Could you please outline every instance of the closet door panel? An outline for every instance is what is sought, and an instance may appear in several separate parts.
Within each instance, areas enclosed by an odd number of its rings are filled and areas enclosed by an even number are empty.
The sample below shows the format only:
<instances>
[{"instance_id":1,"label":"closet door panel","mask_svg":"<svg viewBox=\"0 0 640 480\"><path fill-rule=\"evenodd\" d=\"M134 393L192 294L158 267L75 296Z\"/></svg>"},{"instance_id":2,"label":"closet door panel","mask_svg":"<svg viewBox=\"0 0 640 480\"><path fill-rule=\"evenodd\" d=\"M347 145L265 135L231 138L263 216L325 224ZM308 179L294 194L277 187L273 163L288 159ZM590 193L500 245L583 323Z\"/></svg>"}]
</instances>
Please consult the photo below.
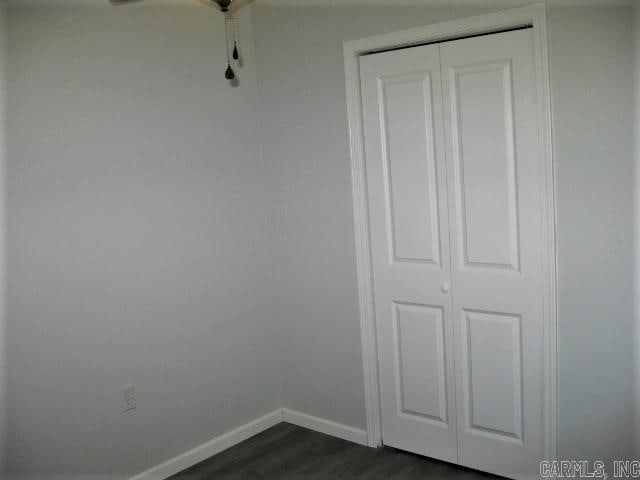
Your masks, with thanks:
<instances>
[{"instance_id":1,"label":"closet door panel","mask_svg":"<svg viewBox=\"0 0 640 480\"><path fill-rule=\"evenodd\" d=\"M433 141L432 100L432 76L421 72L381 79L379 88L384 155L387 159L385 178L388 195L389 233L391 237L391 255L394 262L426 263L440 266L440 248L435 156Z\"/></svg>"},{"instance_id":2,"label":"closet door panel","mask_svg":"<svg viewBox=\"0 0 640 480\"><path fill-rule=\"evenodd\" d=\"M455 335L459 462L464 465L510 477L535 478L543 452L543 398L542 263L541 234L543 201L538 146L538 122L532 30L525 29L441 44L445 129L450 207L452 296Z\"/></svg>"},{"instance_id":3,"label":"closet door panel","mask_svg":"<svg viewBox=\"0 0 640 480\"><path fill-rule=\"evenodd\" d=\"M407 418L416 417L416 420L425 419L441 423L446 427L447 420L445 358L444 313L442 308L418 305L395 303L394 333L395 361L398 370L396 380L396 393L400 413Z\"/></svg>"},{"instance_id":4,"label":"closet door panel","mask_svg":"<svg viewBox=\"0 0 640 480\"><path fill-rule=\"evenodd\" d=\"M516 189L516 172L513 127L513 109L510 62L502 61L454 68L451 73L454 92L451 99L453 112L451 128L455 166L456 213L458 226L458 242L460 267L466 269L495 269L517 271L519 266L518 229Z\"/></svg>"},{"instance_id":5,"label":"closet door panel","mask_svg":"<svg viewBox=\"0 0 640 480\"><path fill-rule=\"evenodd\" d=\"M366 160L369 202L381 397L383 441L386 445L453 462L457 462L456 416L453 351L453 322L449 289L450 273L447 200L439 49L436 45L363 56L360 61Z\"/></svg>"},{"instance_id":6,"label":"closet door panel","mask_svg":"<svg viewBox=\"0 0 640 480\"><path fill-rule=\"evenodd\" d=\"M465 415L469 420L469 428L478 434L500 439L522 441L522 342L521 319L519 315L500 314L469 310L462 310L460 334L463 340L463 362L460 366L461 373L464 377L464 397L467 398Z\"/></svg>"}]
</instances>

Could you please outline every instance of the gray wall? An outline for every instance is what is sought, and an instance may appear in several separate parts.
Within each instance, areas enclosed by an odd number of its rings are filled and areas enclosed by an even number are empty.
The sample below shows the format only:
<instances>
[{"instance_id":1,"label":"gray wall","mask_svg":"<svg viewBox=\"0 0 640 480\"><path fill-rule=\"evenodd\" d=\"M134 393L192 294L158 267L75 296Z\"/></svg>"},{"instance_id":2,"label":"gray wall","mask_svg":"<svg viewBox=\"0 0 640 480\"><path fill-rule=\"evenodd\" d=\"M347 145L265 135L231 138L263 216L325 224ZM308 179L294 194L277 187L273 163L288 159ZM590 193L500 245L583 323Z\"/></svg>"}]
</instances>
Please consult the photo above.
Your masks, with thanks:
<instances>
[{"instance_id":1,"label":"gray wall","mask_svg":"<svg viewBox=\"0 0 640 480\"><path fill-rule=\"evenodd\" d=\"M635 95L634 112L634 133L635 187L635 213L634 217L637 219L640 208L640 6L636 5L633 10L634 52L634 91ZM636 328L635 335L635 364L636 374L635 385L636 405L640 405L640 297L638 290L640 283L640 256L637 249L640 244L640 223L636 219L635 224L635 243L636 247L635 256L635 271L636 275L634 288ZM640 409L636 408L635 415L635 427L636 431L635 444L636 455L640 457Z\"/></svg>"},{"instance_id":2,"label":"gray wall","mask_svg":"<svg viewBox=\"0 0 640 480\"><path fill-rule=\"evenodd\" d=\"M633 238L634 213L633 154L633 75L631 10L627 9L563 9L551 11L551 55L557 195L559 308L559 445L562 456L568 458L629 458L633 456L634 376L633 362L634 334L633 303L634 299Z\"/></svg>"},{"instance_id":3,"label":"gray wall","mask_svg":"<svg viewBox=\"0 0 640 480\"><path fill-rule=\"evenodd\" d=\"M283 401L286 406L364 429L365 423L357 301L351 190L341 41L472 14L479 10L452 8L432 9L396 8L260 8L256 10L255 21L261 112L267 121L263 126L265 161L278 170L277 213L279 256L282 267L279 306L282 329L291 339L282 358L284 375ZM633 446L634 389L633 384L633 233L632 70L632 33L629 7L611 8L571 8L550 10L550 37L557 184L559 308L559 449L561 457L606 459L630 457Z\"/></svg>"},{"instance_id":4,"label":"gray wall","mask_svg":"<svg viewBox=\"0 0 640 480\"><path fill-rule=\"evenodd\" d=\"M224 79L222 18L215 10L202 6L182 8L12 9L9 14L8 190L9 430L11 470L16 473L87 478L138 473L280 406L280 376L271 356L277 338L270 312L271 295L265 260L269 258L269 244L262 241L268 228L270 211L257 132L255 63L250 18L243 14L241 25L246 62L241 72L242 88L231 88ZM138 409L121 414L120 385L136 385Z\"/></svg>"},{"instance_id":5,"label":"gray wall","mask_svg":"<svg viewBox=\"0 0 640 480\"><path fill-rule=\"evenodd\" d=\"M7 360L6 351L6 318L5 289L6 272L5 263L5 198L6 194L5 181L5 88L6 60L5 56L6 42L6 29L4 4L0 3L0 193L0 322L0 479L6 468L6 432L7 404L6 381Z\"/></svg>"}]
</instances>

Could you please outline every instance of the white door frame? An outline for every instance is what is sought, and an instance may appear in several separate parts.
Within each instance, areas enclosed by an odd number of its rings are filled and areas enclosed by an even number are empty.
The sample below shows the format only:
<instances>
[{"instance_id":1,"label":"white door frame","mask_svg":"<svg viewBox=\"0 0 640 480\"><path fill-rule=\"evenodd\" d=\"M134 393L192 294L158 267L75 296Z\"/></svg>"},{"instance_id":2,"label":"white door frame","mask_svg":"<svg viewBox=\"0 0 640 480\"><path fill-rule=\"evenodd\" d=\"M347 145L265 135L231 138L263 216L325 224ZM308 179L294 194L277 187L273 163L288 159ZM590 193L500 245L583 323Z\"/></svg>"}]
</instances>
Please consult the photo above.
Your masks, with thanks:
<instances>
[{"instance_id":1,"label":"white door frame","mask_svg":"<svg viewBox=\"0 0 640 480\"><path fill-rule=\"evenodd\" d=\"M368 446L379 447L382 441L379 384L372 269L369 233L370 231L362 123L362 105L359 68L359 56L376 51L409 46L526 26L533 26L537 90L539 101L541 167L540 172L543 188L543 236L546 240L543 246L543 274L547 279L544 296L545 419L544 449L547 460L555 460L557 456L557 354L556 350L557 340L555 209L555 191L552 146L552 128L546 10L544 3L513 9L466 18L345 42L343 46L344 54L352 179L359 303Z\"/></svg>"}]
</instances>

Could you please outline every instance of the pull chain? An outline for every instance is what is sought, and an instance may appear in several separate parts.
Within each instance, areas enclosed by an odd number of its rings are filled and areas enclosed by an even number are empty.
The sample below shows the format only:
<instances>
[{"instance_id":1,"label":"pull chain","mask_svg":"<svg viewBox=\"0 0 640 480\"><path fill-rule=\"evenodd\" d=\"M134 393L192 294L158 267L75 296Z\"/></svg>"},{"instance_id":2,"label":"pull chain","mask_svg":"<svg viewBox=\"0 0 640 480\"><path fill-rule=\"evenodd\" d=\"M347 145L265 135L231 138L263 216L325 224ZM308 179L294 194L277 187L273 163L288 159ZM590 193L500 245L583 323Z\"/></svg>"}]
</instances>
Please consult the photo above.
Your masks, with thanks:
<instances>
[{"instance_id":1,"label":"pull chain","mask_svg":"<svg viewBox=\"0 0 640 480\"><path fill-rule=\"evenodd\" d=\"M238 26L236 18L234 13L230 13L232 25L233 39L233 44L234 44L232 56L234 60L238 61L240 57L239 55L238 42Z\"/></svg>"},{"instance_id":2,"label":"pull chain","mask_svg":"<svg viewBox=\"0 0 640 480\"><path fill-rule=\"evenodd\" d=\"M232 81L235 77L235 72L231 66L230 51L231 50L230 45L230 30L232 19L232 15L228 11L224 13L225 35L226 50L227 68L225 72L225 78Z\"/></svg>"}]
</instances>

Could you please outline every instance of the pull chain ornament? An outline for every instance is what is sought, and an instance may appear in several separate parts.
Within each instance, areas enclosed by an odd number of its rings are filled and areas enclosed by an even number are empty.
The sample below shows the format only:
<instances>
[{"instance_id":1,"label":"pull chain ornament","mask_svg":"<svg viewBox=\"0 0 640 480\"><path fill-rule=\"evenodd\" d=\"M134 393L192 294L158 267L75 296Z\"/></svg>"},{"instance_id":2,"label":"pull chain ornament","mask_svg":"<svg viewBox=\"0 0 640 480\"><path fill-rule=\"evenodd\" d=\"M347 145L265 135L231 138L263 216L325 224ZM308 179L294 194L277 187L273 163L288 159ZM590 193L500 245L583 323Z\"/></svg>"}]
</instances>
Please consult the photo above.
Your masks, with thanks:
<instances>
[{"instance_id":1,"label":"pull chain ornament","mask_svg":"<svg viewBox=\"0 0 640 480\"><path fill-rule=\"evenodd\" d=\"M235 77L235 73L230 64L229 63L225 72L225 78L229 80L233 80Z\"/></svg>"}]
</instances>

